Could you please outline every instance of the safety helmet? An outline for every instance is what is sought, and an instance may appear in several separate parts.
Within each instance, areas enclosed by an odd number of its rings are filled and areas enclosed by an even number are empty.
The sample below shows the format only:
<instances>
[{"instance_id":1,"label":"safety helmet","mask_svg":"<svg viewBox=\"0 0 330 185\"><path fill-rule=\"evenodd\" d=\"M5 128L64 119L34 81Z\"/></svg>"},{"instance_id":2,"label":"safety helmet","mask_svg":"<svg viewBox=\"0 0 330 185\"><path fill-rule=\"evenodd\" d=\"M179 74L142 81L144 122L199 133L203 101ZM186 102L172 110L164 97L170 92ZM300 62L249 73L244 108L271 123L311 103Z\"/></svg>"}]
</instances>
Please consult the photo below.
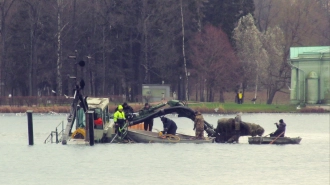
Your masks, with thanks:
<instances>
[{"instance_id":1,"label":"safety helmet","mask_svg":"<svg viewBox=\"0 0 330 185\"><path fill-rule=\"evenodd\" d=\"M118 110L123 110L123 106L121 105L119 105L118 108Z\"/></svg>"}]
</instances>

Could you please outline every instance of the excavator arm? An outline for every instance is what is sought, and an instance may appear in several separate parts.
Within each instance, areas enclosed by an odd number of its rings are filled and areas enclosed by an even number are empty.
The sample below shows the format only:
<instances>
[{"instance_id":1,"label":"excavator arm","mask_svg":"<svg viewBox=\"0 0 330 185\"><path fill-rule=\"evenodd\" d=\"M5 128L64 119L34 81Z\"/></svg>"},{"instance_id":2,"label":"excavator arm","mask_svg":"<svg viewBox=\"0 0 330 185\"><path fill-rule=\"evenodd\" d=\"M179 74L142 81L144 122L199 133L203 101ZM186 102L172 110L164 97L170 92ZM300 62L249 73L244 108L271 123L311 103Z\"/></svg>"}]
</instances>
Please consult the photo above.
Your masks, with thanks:
<instances>
[{"instance_id":1,"label":"excavator arm","mask_svg":"<svg viewBox=\"0 0 330 185\"><path fill-rule=\"evenodd\" d=\"M166 105L167 104L161 104L157 105L154 109L152 109L148 112L144 111L140 111L137 113L133 113L128 115L127 118L129 122L129 126L135 125L145 121L149 119L152 119L163 116L167 114L177 113L179 118L180 117L185 117L191 119L193 122L195 118L195 111L190 108L185 106L181 103L175 100L172 100L168 102L167 103L170 107L159 110L156 109L158 109ZM215 136L216 133L214 127L206 121L204 119L204 130L207 132L208 136Z\"/></svg>"}]
</instances>

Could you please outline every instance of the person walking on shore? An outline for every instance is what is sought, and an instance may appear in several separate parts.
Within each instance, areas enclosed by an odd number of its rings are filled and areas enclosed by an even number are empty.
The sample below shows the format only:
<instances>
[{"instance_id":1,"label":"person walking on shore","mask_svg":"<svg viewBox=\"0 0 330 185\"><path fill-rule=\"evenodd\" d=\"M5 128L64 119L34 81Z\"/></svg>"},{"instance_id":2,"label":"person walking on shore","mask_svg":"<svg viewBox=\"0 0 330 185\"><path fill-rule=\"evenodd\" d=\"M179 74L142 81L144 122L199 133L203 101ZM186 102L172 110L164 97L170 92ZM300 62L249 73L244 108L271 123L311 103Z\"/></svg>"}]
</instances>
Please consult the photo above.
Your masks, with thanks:
<instances>
[{"instance_id":1,"label":"person walking on shore","mask_svg":"<svg viewBox=\"0 0 330 185\"><path fill-rule=\"evenodd\" d=\"M242 104L243 100L243 95L241 90L238 94L238 104Z\"/></svg>"}]
</instances>

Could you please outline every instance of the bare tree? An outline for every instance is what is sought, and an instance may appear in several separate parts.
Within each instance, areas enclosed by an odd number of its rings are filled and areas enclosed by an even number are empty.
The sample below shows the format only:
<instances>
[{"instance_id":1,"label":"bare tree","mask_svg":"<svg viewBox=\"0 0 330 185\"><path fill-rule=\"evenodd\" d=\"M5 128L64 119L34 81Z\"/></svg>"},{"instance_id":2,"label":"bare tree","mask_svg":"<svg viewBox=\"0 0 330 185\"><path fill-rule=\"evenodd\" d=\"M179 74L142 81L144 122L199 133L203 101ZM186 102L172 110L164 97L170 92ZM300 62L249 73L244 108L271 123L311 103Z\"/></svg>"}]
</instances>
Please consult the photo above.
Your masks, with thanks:
<instances>
[{"instance_id":1,"label":"bare tree","mask_svg":"<svg viewBox=\"0 0 330 185\"><path fill-rule=\"evenodd\" d=\"M4 76L5 68L7 44L7 25L6 23L9 11L15 1L16 0L4 0L0 2L0 13L1 17L0 21L1 21L0 25L1 43L1 51L0 56L1 54L0 61L0 96L4 94L5 90L4 88L5 86L5 82L6 80L4 79L5 75Z\"/></svg>"},{"instance_id":2,"label":"bare tree","mask_svg":"<svg viewBox=\"0 0 330 185\"><path fill-rule=\"evenodd\" d=\"M278 13L272 14L272 17L270 9L271 10L273 6L273 0L254 0L255 2L255 10L256 24L258 28L261 32L267 30L269 25L271 24L278 15Z\"/></svg>"},{"instance_id":3,"label":"bare tree","mask_svg":"<svg viewBox=\"0 0 330 185\"><path fill-rule=\"evenodd\" d=\"M145 73L144 82L146 83L150 83L150 75L149 71L150 67L148 53L149 49L148 44L149 44L148 35L149 31L148 27L149 19L151 15L152 14L148 13L148 5L147 0L143 0L142 16L143 20L143 34L144 40L143 38L144 54L144 65L143 65L145 69Z\"/></svg>"},{"instance_id":4,"label":"bare tree","mask_svg":"<svg viewBox=\"0 0 330 185\"><path fill-rule=\"evenodd\" d=\"M193 52L190 59L193 63L193 66L196 70L196 72L202 82L199 83L205 83L207 91L207 101L214 101L214 96L217 90L221 92L227 87L231 87L234 82L238 77L236 72L237 68L237 60L234 54L234 50L233 50L226 34L222 30L212 26L207 25L203 31L199 33L197 33L193 40L190 43Z\"/></svg>"},{"instance_id":5,"label":"bare tree","mask_svg":"<svg viewBox=\"0 0 330 185\"><path fill-rule=\"evenodd\" d=\"M37 31L39 25L40 11L42 7L39 1L33 0L35 1L24 1L28 7L29 19L29 23L30 29L29 27L30 35L30 41L29 46L30 52L29 65L28 69L29 73L28 77L29 81L29 95L32 96L36 95L36 85L37 81L36 77L37 61L37 43L39 39L39 35Z\"/></svg>"}]
</instances>

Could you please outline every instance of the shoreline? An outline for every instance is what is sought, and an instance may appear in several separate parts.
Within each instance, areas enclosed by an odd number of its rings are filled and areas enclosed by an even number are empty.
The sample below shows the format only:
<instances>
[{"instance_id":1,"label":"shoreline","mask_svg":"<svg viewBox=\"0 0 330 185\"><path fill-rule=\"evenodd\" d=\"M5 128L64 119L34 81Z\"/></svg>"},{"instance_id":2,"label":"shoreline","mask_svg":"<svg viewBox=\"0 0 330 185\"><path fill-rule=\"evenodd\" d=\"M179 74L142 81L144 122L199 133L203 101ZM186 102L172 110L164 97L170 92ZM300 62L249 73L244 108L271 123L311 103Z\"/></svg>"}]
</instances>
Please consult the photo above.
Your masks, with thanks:
<instances>
[{"instance_id":1,"label":"shoreline","mask_svg":"<svg viewBox=\"0 0 330 185\"><path fill-rule=\"evenodd\" d=\"M290 111L280 110L276 111L272 110L257 110L259 109L246 111L237 109L238 110L231 110L219 109L216 111L212 108L208 108L201 106L202 107L196 106L190 108L197 111L199 111L204 114L234 114L238 112L247 113L329 113L330 111L330 106L320 106L314 105L316 106L307 106L303 108L297 109L294 111ZM0 113L24 113L28 110L32 110L35 113L69 113L70 109L70 106L56 106L38 107L34 106L30 107L26 106L0 106ZM143 106L141 105L132 105L133 109L136 110L141 110ZM114 112L111 110L115 110L116 106L114 105L110 105L109 108L110 112Z\"/></svg>"}]
</instances>

